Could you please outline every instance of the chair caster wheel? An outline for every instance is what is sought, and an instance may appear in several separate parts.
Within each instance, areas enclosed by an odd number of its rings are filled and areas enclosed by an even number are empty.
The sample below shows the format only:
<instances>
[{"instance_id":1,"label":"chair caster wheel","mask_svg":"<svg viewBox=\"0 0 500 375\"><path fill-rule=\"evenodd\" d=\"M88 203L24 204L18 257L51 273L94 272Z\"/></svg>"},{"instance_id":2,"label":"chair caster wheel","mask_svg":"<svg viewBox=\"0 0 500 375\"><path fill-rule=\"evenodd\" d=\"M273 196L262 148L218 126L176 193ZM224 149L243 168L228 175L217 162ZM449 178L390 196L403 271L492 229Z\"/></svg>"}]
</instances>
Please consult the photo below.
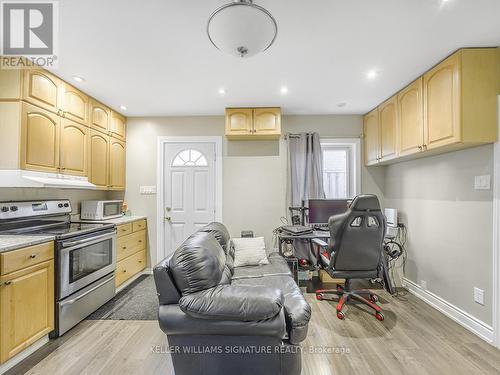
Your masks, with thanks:
<instances>
[{"instance_id":1,"label":"chair caster wheel","mask_svg":"<svg viewBox=\"0 0 500 375\"><path fill-rule=\"evenodd\" d=\"M380 321L383 321L385 318L383 314L379 312L378 311L375 315L376 319Z\"/></svg>"},{"instance_id":2,"label":"chair caster wheel","mask_svg":"<svg viewBox=\"0 0 500 375\"><path fill-rule=\"evenodd\" d=\"M341 320L344 320L345 316L344 312L340 311L338 311L337 314L337 318Z\"/></svg>"},{"instance_id":3,"label":"chair caster wheel","mask_svg":"<svg viewBox=\"0 0 500 375\"><path fill-rule=\"evenodd\" d=\"M370 295L370 301L374 303L378 302L378 296L374 295Z\"/></svg>"},{"instance_id":4,"label":"chair caster wheel","mask_svg":"<svg viewBox=\"0 0 500 375\"><path fill-rule=\"evenodd\" d=\"M323 295L321 294L316 294L316 298L318 301L322 301L323 299Z\"/></svg>"}]
</instances>

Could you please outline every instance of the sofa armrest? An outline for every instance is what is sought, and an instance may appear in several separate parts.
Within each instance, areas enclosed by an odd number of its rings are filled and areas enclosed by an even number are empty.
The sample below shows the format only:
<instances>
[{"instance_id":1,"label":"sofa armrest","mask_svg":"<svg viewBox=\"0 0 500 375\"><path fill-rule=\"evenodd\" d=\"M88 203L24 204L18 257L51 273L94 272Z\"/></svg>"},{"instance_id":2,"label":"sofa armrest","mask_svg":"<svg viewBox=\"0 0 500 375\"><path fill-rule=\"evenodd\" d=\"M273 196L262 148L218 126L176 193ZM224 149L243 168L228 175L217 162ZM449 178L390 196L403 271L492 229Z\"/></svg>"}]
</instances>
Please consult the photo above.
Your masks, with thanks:
<instances>
[{"instance_id":1,"label":"sofa armrest","mask_svg":"<svg viewBox=\"0 0 500 375\"><path fill-rule=\"evenodd\" d=\"M193 317L203 319L245 321L256 321L268 319L277 315L282 309L284 299L282 291L278 289L261 286L249 286L218 285L218 286L205 290L184 296L180 299L179 304L180 308L187 314Z\"/></svg>"}]
</instances>

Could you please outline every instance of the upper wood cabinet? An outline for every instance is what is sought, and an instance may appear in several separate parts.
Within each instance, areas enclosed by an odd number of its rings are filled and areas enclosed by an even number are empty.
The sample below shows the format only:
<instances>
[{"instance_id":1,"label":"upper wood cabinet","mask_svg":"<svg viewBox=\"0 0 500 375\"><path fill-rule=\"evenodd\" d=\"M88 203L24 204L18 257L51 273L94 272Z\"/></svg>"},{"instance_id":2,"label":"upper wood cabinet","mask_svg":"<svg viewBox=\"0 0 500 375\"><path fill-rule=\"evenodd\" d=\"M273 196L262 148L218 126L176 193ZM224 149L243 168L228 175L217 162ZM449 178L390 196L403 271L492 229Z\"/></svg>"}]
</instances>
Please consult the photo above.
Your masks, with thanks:
<instances>
[{"instance_id":1,"label":"upper wood cabinet","mask_svg":"<svg viewBox=\"0 0 500 375\"><path fill-rule=\"evenodd\" d=\"M23 103L22 107L21 124L21 156L20 165L22 169L33 170L58 173L60 167L59 160L60 117L49 111L27 103Z\"/></svg>"},{"instance_id":2,"label":"upper wood cabinet","mask_svg":"<svg viewBox=\"0 0 500 375\"><path fill-rule=\"evenodd\" d=\"M43 261L39 260L39 263L13 272L0 275L0 363L3 363L49 333L54 329L54 275L53 242L28 248L34 252L43 247L44 254L49 250L51 259ZM14 257L12 261L16 262L15 253L21 252L26 249L21 249L1 254L4 261L10 261L7 257L12 253Z\"/></svg>"},{"instance_id":3,"label":"upper wood cabinet","mask_svg":"<svg viewBox=\"0 0 500 375\"><path fill-rule=\"evenodd\" d=\"M393 159L397 156L397 97L392 97L381 105L379 107L379 120L380 142L380 161L385 161Z\"/></svg>"},{"instance_id":4,"label":"upper wood cabinet","mask_svg":"<svg viewBox=\"0 0 500 375\"><path fill-rule=\"evenodd\" d=\"M29 69L24 71L23 84L23 99L27 101L50 111L54 113L58 113L60 109L61 99L61 93L60 88L62 81L58 78L48 72L41 69Z\"/></svg>"},{"instance_id":5,"label":"upper wood cabinet","mask_svg":"<svg viewBox=\"0 0 500 375\"><path fill-rule=\"evenodd\" d=\"M111 111L111 126L110 130L112 135L113 136L122 140L125 140L126 136L126 121L125 117L114 111Z\"/></svg>"},{"instance_id":6,"label":"upper wood cabinet","mask_svg":"<svg viewBox=\"0 0 500 375\"><path fill-rule=\"evenodd\" d=\"M381 135L381 158L375 163L372 157L367 157L366 164L371 165L392 160L407 159L411 157L431 155L475 146L496 141L498 136L498 96L500 92L500 48L474 48L460 50L444 60L393 97L379 106ZM392 154L392 139L397 139L397 147L395 156L387 157L387 154ZM372 142L373 135L369 134L365 125L365 142ZM396 119L394 138L390 135L392 131L394 118ZM365 116L365 123L370 120L371 112Z\"/></svg>"},{"instance_id":7,"label":"upper wood cabinet","mask_svg":"<svg viewBox=\"0 0 500 375\"><path fill-rule=\"evenodd\" d=\"M225 133L227 138L236 140L255 139L277 139L281 134L281 108L226 108L226 118Z\"/></svg>"},{"instance_id":8,"label":"upper wood cabinet","mask_svg":"<svg viewBox=\"0 0 500 375\"><path fill-rule=\"evenodd\" d=\"M89 121L89 97L77 89L72 86L68 84L63 82L61 86L61 102L62 100L61 109L63 112L63 117L73 120L85 125L88 125Z\"/></svg>"},{"instance_id":9,"label":"upper wood cabinet","mask_svg":"<svg viewBox=\"0 0 500 375\"><path fill-rule=\"evenodd\" d=\"M110 170L109 175L109 184L111 189L116 190L123 190L125 187L125 143L117 139L110 137L109 153L109 157L110 161L109 166Z\"/></svg>"},{"instance_id":10,"label":"upper wood cabinet","mask_svg":"<svg viewBox=\"0 0 500 375\"><path fill-rule=\"evenodd\" d=\"M89 148L90 153L88 173L89 181L94 184L100 189L107 189L109 184L109 147L110 137L100 132L94 130L90 130L90 137Z\"/></svg>"},{"instance_id":11,"label":"upper wood cabinet","mask_svg":"<svg viewBox=\"0 0 500 375\"><path fill-rule=\"evenodd\" d=\"M62 118L61 123L60 163L61 173L82 176L87 176L88 159L88 137L89 129L86 127L78 123L67 118Z\"/></svg>"},{"instance_id":12,"label":"upper wood cabinet","mask_svg":"<svg viewBox=\"0 0 500 375\"><path fill-rule=\"evenodd\" d=\"M404 89L397 95L398 110L399 118L398 136L399 156L403 156L415 153L421 151L424 143L423 112L423 104L422 99L423 93L422 78L419 78Z\"/></svg>"},{"instance_id":13,"label":"upper wood cabinet","mask_svg":"<svg viewBox=\"0 0 500 375\"><path fill-rule=\"evenodd\" d=\"M106 107L100 103L92 99L91 98L90 105L90 124L92 128L102 131L107 133L110 128L110 110Z\"/></svg>"},{"instance_id":14,"label":"upper wood cabinet","mask_svg":"<svg viewBox=\"0 0 500 375\"><path fill-rule=\"evenodd\" d=\"M380 156L380 142L379 119L379 112L377 107L376 109L364 116L364 143L365 165L372 165L378 163Z\"/></svg>"}]
</instances>

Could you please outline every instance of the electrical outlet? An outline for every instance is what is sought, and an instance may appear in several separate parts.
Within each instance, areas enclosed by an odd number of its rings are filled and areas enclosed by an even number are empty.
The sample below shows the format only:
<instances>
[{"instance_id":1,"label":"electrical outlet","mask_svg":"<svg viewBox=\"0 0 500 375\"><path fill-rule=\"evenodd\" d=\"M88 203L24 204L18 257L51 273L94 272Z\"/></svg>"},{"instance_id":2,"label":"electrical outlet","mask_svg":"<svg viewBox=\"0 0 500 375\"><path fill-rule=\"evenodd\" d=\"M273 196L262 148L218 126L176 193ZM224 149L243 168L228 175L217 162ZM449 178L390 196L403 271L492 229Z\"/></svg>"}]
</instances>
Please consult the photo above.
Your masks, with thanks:
<instances>
[{"instance_id":1,"label":"electrical outlet","mask_svg":"<svg viewBox=\"0 0 500 375\"><path fill-rule=\"evenodd\" d=\"M427 282L424 280L420 280L420 285L423 289L427 289Z\"/></svg>"},{"instance_id":2,"label":"electrical outlet","mask_svg":"<svg viewBox=\"0 0 500 375\"><path fill-rule=\"evenodd\" d=\"M479 304L484 305L484 290L474 287L474 301Z\"/></svg>"},{"instance_id":3,"label":"electrical outlet","mask_svg":"<svg viewBox=\"0 0 500 375\"><path fill-rule=\"evenodd\" d=\"M475 176L474 187L475 190L490 190L491 185L490 180L491 180L490 175L483 175L481 176Z\"/></svg>"}]
</instances>

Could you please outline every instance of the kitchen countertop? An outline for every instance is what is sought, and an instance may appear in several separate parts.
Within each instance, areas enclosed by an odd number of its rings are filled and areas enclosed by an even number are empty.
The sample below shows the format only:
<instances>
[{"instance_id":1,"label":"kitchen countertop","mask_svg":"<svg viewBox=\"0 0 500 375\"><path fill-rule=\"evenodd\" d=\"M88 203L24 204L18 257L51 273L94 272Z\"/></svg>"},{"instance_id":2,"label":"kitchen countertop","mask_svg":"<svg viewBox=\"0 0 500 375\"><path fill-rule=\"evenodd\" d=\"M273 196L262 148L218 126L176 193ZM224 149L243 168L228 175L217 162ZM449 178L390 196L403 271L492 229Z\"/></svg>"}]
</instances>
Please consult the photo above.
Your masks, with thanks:
<instances>
[{"instance_id":1,"label":"kitchen countertop","mask_svg":"<svg viewBox=\"0 0 500 375\"><path fill-rule=\"evenodd\" d=\"M13 235L0 235L0 253L16 249L30 246L46 242L53 241L56 237L49 235Z\"/></svg>"},{"instance_id":2,"label":"kitchen countertop","mask_svg":"<svg viewBox=\"0 0 500 375\"><path fill-rule=\"evenodd\" d=\"M117 225L124 224L135 221L145 219L148 217L144 216L136 215L138 216L123 216L119 218L111 219L107 220L95 221L81 220L87 222L107 223L111 223Z\"/></svg>"}]
</instances>

